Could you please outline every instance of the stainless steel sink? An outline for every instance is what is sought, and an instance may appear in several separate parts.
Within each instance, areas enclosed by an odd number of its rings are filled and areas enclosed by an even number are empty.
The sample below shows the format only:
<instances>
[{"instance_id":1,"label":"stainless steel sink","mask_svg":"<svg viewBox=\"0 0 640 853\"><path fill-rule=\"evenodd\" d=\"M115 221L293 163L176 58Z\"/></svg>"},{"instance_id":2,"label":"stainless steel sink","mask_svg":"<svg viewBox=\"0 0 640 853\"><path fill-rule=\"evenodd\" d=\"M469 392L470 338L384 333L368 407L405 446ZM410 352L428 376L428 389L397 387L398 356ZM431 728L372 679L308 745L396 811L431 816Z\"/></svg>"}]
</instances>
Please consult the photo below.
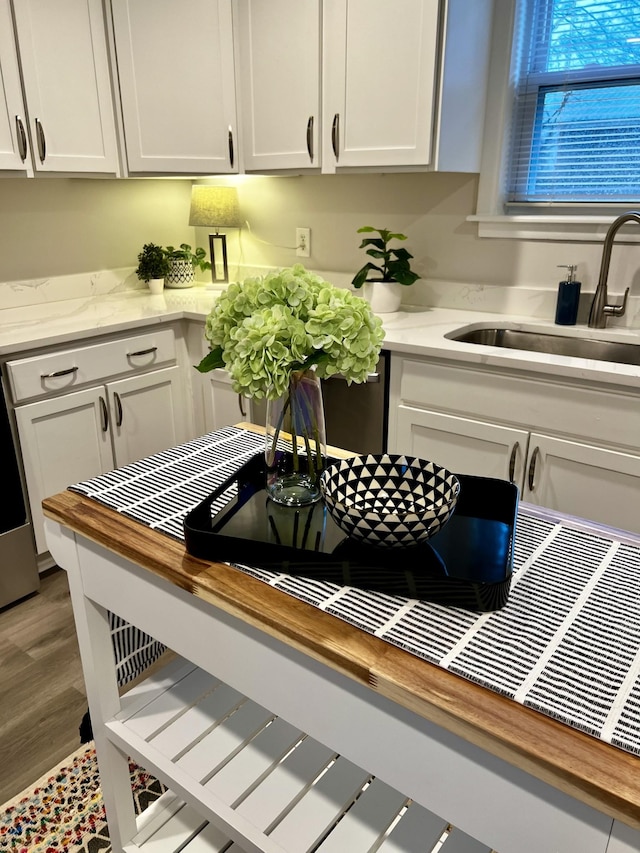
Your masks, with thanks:
<instances>
[{"instance_id":1,"label":"stainless steel sink","mask_svg":"<svg viewBox=\"0 0 640 853\"><path fill-rule=\"evenodd\" d=\"M569 356L625 364L640 365L640 344L566 336L504 328L480 328L467 331L455 332L445 336L454 341L557 355Z\"/></svg>"}]
</instances>

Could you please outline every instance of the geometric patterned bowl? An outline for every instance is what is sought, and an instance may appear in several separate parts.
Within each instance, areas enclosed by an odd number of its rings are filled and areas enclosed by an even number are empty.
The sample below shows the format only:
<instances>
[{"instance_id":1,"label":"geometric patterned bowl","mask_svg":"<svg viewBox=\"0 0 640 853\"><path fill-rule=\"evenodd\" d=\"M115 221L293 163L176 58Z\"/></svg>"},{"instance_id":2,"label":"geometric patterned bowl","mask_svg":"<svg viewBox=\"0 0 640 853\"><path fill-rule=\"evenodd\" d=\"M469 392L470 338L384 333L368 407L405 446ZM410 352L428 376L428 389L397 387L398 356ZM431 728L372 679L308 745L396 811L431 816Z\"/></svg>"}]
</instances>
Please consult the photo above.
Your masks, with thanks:
<instances>
[{"instance_id":1,"label":"geometric patterned bowl","mask_svg":"<svg viewBox=\"0 0 640 853\"><path fill-rule=\"evenodd\" d=\"M400 455L381 454L357 456L336 462L324 470L320 482L320 489L329 513L337 524L348 536L374 546L390 548L404 548L413 546L435 535L447 521L455 508L461 485L455 475L435 463L417 458Z\"/></svg>"}]
</instances>

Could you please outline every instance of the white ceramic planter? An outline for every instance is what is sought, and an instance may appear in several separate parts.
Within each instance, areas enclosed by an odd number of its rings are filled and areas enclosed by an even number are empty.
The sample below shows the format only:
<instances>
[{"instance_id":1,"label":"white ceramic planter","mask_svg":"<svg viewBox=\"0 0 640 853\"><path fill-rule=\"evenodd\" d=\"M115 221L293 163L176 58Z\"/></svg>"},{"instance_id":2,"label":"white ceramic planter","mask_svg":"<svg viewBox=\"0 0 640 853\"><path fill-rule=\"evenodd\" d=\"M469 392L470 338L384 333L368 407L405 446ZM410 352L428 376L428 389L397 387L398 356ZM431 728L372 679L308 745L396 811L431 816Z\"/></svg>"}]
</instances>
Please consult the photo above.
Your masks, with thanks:
<instances>
[{"instance_id":1,"label":"white ceramic planter","mask_svg":"<svg viewBox=\"0 0 640 853\"><path fill-rule=\"evenodd\" d=\"M364 293L364 297L369 303L374 314L383 314L398 312L401 303L402 293L402 286L396 282L366 282L363 287Z\"/></svg>"},{"instance_id":2,"label":"white ceramic planter","mask_svg":"<svg viewBox=\"0 0 640 853\"><path fill-rule=\"evenodd\" d=\"M162 293L164 288L164 280L165 279L161 278L149 280L148 285L150 292L154 295L158 295Z\"/></svg>"},{"instance_id":3,"label":"white ceramic planter","mask_svg":"<svg viewBox=\"0 0 640 853\"><path fill-rule=\"evenodd\" d=\"M191 262L187 260L173 259L169 259L170 267L169 272L165 279L165 285L169 288L185 288L193 286L195 277L194 268Z\"/></svg>"}]
</instances>

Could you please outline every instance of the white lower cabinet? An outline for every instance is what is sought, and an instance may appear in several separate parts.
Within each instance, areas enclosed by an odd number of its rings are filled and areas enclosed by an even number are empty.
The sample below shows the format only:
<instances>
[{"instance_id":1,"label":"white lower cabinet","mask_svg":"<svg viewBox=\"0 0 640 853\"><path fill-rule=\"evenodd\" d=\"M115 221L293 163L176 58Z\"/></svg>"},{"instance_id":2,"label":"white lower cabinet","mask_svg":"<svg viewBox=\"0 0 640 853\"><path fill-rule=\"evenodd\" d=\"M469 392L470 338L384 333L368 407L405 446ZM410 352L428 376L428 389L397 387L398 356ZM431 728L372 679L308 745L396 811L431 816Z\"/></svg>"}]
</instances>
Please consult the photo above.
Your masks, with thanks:
<instances>
[{"instance_id":1,"label":"white lower cabinet","mask_svg":"<svg viewBox=\"0 0 640 853\"><path fill-rule=\"evenodd\" d=\"M207 375L204 399L205 425L207 430L213 430L228 426L244 421L251 421L251 401L247 398L233 390L229 374L224 369L217 369Z\"/></svg>"},{"instance_id":2,"label":"white lower cabinet","mask_svg":"<svg viewBox=\"0 0 640 853\"><path fill-rule=\"evenodd\" d=\"M176 366L29 404L15 409L38 553L45 553L46 549L40 505L45 497L65 489L70 484L88 479L180 443L188 438L187 418L181 391L181 369Z\"/></svg>"},{"instance_id":3,"label":"white lower cabinet","mask_svg":"<svg viewBox=\"0 0 640 853\"><path fill-rule=\"evenodd\" d=\"M68 349L51 349L8 362L6 366L20 444L29 502L38 554L46 553L41 504L45 497L63 490L71 484L89 479L193 438L193 419L186 389L188 385L180 357L180 330L169 326L120 338L112 338Z\"/></svg>"},{"instance_id":4,"label":"white lower cabinet","mask_svg":"<svg viewBox=\"0 0 640 853\"><path fill-rule=\"evenodd\" d=\"M562 384L509 374L397 358L392 361L392 381L389 438L389 452L408 453L435 461L455 472L509 480L517 484L523 501L623 529L640 532L640 518L637 507L640 490L640 421L637 392Z\"/></svg>"}]
</instances>

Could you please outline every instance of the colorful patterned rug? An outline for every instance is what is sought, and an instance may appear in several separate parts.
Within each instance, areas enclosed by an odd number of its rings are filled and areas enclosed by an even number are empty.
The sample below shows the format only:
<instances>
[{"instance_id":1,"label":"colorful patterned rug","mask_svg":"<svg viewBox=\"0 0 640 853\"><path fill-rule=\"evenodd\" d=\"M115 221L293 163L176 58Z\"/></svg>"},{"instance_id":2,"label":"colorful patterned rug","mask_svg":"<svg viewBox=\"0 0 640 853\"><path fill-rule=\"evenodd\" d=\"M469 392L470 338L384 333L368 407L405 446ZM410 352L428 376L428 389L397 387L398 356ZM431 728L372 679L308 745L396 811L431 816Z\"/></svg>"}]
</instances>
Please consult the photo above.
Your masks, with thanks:
<instances>
[{"instance_id":1,"label":"colorful patterned rug","mask_svg":"<svg viewBox=\"0 0 640 853\"><path fill-rule=\"evenodd\" d=\"M0 850L12 853L112 853L100 787L100 782L94 747L85 744L58 766L37 781L33 787L24 791L11 801L0 807ZM159 781L130 761L132 788L137 814L162 794L164 788Z\"/></svg>"}]
</instances>

